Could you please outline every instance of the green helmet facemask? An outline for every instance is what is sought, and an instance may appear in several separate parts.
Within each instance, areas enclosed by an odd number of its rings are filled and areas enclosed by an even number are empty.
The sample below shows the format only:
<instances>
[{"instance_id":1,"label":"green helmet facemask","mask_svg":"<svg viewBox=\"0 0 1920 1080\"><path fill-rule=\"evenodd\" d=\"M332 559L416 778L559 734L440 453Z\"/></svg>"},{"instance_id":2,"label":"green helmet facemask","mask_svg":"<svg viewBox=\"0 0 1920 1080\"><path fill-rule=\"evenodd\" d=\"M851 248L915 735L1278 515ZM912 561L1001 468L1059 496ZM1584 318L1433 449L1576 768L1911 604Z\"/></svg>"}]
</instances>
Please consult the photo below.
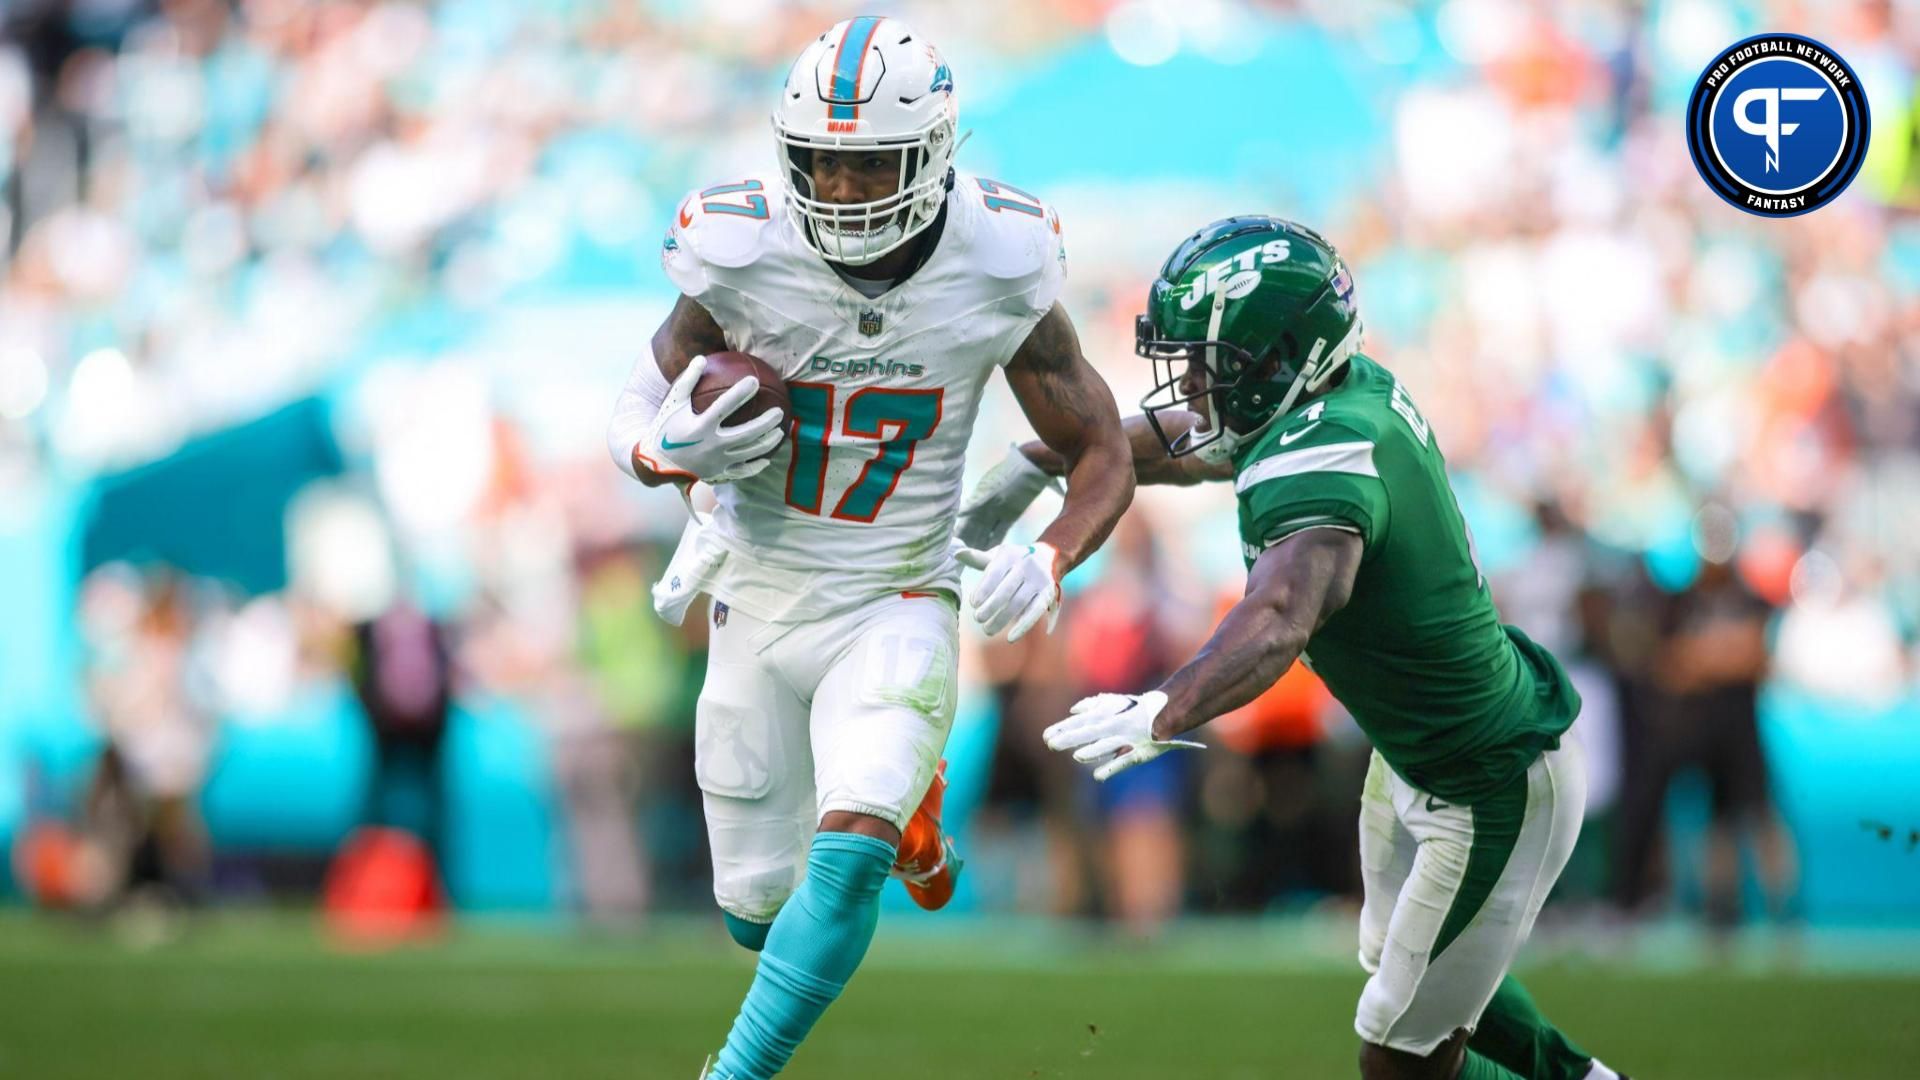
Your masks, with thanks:
<instances>
[{"instance_id":1,"label":"green helmet facemask","mask_svg":"<svg viewBox=\"0 0 1920 1080\"><path fill-rule=\"evenodd\" d=\"M1303 394L1319 390L1360 347L1363 329L1354 301L1352 279L1338 253L1317 234L1304 226L1268 216L1241 216L1216 221L1187 238L1166 261L1150 290L1146 312L1136 320L1136 352L1155 364L1155 386L1142 401L1143 410L1172 457L1200 451L1223 457L1293 407ZM1211 420L1169 437L1158 413L1169 411L1200 412ZM1192 407L1204 398L1205 410Z\"/></svg>"}]
</instances>

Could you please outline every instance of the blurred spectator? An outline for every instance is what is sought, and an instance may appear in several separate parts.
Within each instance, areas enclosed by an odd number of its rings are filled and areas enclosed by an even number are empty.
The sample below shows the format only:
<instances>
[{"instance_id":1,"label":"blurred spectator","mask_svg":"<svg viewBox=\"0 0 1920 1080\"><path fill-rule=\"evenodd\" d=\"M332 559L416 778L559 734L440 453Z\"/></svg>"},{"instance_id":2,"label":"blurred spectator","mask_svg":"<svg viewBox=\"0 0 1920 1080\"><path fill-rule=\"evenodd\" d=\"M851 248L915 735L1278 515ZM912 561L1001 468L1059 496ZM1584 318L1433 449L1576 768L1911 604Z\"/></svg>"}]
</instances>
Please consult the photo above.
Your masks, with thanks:
<instances>
[{"instance_id":1,"label":"blurred spectator","mask_svg":"<svg viewBox=\"0 0 1920 1080\"><path fill-rule=\"evenodd\" d=\"M1789 685L1869 711L1884 710L1899 700L1909 680L1908 664L1902 653L1901 630L1880 589L1884 586L1871 559L1856 560L1853 574L1846 574L1832 557L1817 548L1801 558L1793 571L1791 590L1794 599L1781 620L1776 645L1781 679Z\"/></svg>"},{"instance_id":2,"label":"blurred spectator","mask_svg":"<svg viewBox=\"0 0 1920 1080\"><path fill-rule=\"evenodd\" d=\"M1238 911L1258 911L1292 897L1353 894L1358 888L1352 790L1338 790L1348 773L1327 760L1325 717L1335 705L1323 683L1305 664L1295 663L1274 686L1246 706L1215 720L1211 729L1229 753L1210 754L1200 766L1199 803L1206 824L1203 879L1211 883L1213 894L1203 899L1206 906ZM1223 590L1214 609L1215 623L1240 599L1240 590Z\"/></svg>"},{"instance_id":3,"label":"blurred spectator","mask_svg":"<svg viewBox=\"0 0 1920 1080\"><path fill-rule=\"evenodd\" d=\"M1191 644L1175 622L1181 608L1162 565L1147 513L1136 511L1123 518L1104 548L1099 577L1073 597L1063 613L1066 668L1062 680L1076 698L1102 693L1131 693L1160 684L1188 655ZM1100 836L1095 853L1102 910L1133 934L1147 937L1178 912L1185 896L1187 851L1181 820L1187 799L1188 755L1175 754L1095 785L1080 772L1075 774L1084 796L1093 802Z\"/></svg>"},{"instance_id":4,"label":"blurred spectator","mask_svg":"<svg viewBox=\"0 0 1920 1080\"><path fill-rule=\"evenodd\" d=\"M100 569L89 579L86 600L94 648L90 693L106 738L84 801L81 832L102 871L87 900L102 906L129 895L151 892L172 903L200 901L208 888L211 852L197 804L213 742L213 726L205 704L207 682L193 652L195 616L185 581L165 572L144 580L122 565Z\"/></svg>"},{"instance_id":5,"label":"blurred spectator","mask_svg":"<svg viewBox=\"0 0 1920 1080\"><path fill-rule=\"evenodd\" d=\"M984 650L984 690L995 697L999 723L983 806L973 827L982 856L995 849L1011 849L1015 880L1000 901L1021 909L1071 916L1087 915L1094 908L1095 872L1090 862L1100 847L1097 832L1084 810L1082 780L1070 758L1047 750L1041 736L1045 728L1066 714L1074 700L1071 687L1057 676L1064 664L1064 638L1056 634L1031 633L1015 644L991 643ZM978 875L989 859L977 856L973 862Z\"/></svg>"},{"instance_id":6,"label":"blurred spectator","mask_svg":"<svg viewBox=\"0 0 1920 1080\"><path fill-rule=\"evenodd\" d=\"M644 647L665 637L668 629L652 618L645 585L631 559L617 549L582 557L579 656L555 655L555 667L581 666L577 679L560 670L544 672L544 681L569 688L563 704L549 692L540 699L546 710L559 705L567 715L555 727L555 762L565 806L580 902L589 915L609 922L636 917L649 906L652 870L638 822L637 803L644 759L634 728L652 723L660 711L672 665L671 659Z\"/></svg>"},{"instance_id":7,"label":"blurred spectator","mask_svg":"<svg viewBox=\"0 0 1920 1080\"><path fill-rule=\"evenodd\" d=\"M407 600L399 600L374 619L354 625L353 686L373 733L374 759L368 791L366 823L408 829L436 850L443 828L442 744L447 728L453 690L449 650L444 629Z\"/></svg>"},{"instance_id":8,"label":"blurred spectator","mask_svg":"<svg viewBox=\"0 0 1920 1080\"><path fill-rule=\"evenodd\" d=\"M1642 729L1628 760L1620 819L1617 897L1623 909L1638 910L1649 900L1650 858L1669 786L1679 771L1695 767L1705 774L1712 807L1704 879L1708 919L1714 927L1731 927L1739 917L1739 843L1753 843L1771 915L1784 917L1795 888L1792 848L1772 809L1758 719L1758 697L1769 663L1766 635L1771 609L1734 571L1736 523L1726 507L1715 505L1702 512L1699 529L1700 569L1691 584L1657 604L1655 645Z\"/></svg>"}]
</instances>

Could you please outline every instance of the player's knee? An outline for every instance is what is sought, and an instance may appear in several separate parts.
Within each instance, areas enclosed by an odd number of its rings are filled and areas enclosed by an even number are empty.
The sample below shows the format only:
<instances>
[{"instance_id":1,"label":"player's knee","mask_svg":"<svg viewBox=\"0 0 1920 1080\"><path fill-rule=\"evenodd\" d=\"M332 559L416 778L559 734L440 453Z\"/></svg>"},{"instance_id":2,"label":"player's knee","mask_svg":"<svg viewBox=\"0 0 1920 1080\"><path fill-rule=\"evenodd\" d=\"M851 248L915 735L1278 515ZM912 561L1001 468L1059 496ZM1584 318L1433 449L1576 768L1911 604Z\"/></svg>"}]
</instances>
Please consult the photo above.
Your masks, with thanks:
<instances>
[{"instance_id":1,"label":"player's knee","mask_svg":"<svg viewBox=\"0 0 1920 1080\"><path fill-rule=\"evenodd\" d=\"M1359 1069L1362 1080L1454 1080L1464 1063L1466 1042L1469 1033L1462 1028L1428 1054L1422 1055L1370 1042L1363 1042L1359 1053Z\"/></svg>"},{"instance_id":2,"label":"player's knee","mask_svg":"<svg viewBox=\"0 0 1920 1080\"><path fill-rule=\"evenodd\" d=\"M770 923L788 901L796 886L795 868L769 868L757 873L717 867L714 888L715 901L727 919L729 930L738 941L742 934L734 932L734 923L766 925ZM743 940L742 944L750 948L757 948Z\"/></svg>"},{"instance_id":3,"label":"player's knee","mask_svg":"<svg viewBox=\"0 0 1920 1080\"><path fill-rule=\"evenodd\" d=\"M735 942L750 951L759 952L763 949L771 926L771 922L753 922L739 917L730 912L723 912L723 918L728 932Z\"/></svg>"},{"instance_id":4,"label":"player's knee","mask_svg":"<svg viewBox=\"0 0 1920 1080\"><path fill-rule=\"evenodd\" d=\"M870 813L844 810L834 810L822 815L817 833L847 833L871 837L897 846L901 839L901 830L891 821Z\"/></svg>"}]
</instances>

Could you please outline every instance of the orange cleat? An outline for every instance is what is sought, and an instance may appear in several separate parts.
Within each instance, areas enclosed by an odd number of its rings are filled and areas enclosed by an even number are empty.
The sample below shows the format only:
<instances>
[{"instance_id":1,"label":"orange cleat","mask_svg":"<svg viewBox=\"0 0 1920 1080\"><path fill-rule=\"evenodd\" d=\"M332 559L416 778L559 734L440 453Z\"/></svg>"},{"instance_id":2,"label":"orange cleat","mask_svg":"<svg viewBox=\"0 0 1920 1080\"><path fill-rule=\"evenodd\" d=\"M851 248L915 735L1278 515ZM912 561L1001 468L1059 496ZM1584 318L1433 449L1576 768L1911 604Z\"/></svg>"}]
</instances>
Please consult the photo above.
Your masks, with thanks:
<instances>
[{"instance_id":1,"label":"orange cleat","mask_svg":"<svg viewBox=\"0 0 1920 1080\"><path fill-rule=\"evenodd\" d=\"M946 763L943 759L924 797L903 832L892 874L901 880L916 904L929 911L941 909L951 900L957 879L965 863L957 854L951 839L943 834L940 821L946 784L944 774Z\"/></svg>"}]
</instances>

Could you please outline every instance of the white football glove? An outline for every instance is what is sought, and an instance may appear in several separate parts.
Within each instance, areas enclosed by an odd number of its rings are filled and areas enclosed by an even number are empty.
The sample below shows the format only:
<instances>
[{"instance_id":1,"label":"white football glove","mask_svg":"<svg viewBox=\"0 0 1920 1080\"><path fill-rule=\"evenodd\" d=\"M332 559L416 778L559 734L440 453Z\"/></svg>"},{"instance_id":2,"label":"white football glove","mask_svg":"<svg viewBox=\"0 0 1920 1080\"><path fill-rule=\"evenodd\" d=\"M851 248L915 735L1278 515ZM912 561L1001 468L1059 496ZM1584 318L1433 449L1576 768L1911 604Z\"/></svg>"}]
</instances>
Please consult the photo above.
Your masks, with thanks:
<instances>
[{"instance_id":1,"label":"white football glove","mask_svg":"<svg viewBox=\"0 0 1920 1080\"><path fill-rule=\"evenodd\" d=\"M1015 445L1007 456L981 477L960 506L954 535L966 546L983 551L1002 544L1010 528L1042 491L1050 487L1064 490L1058 479L1047 475Z\"/></svg>"},{"instance_id":2,"label":"white football glove","mask_svg":"<svg viewBox=\"0 0 1920 1080\"><path fill-rule=\"evenodd\" d=\"M1092 775L1096 781L1104 781L1122 771L1154 759L1171 750L1180 748L1205 749L1204 744L1187 740L1155 740L1152 734L1152 724L1168 702L1165 694L1156 690L1137 695L1105 693L1082 699L1072 707L1069 717L1047 728L1042 734L1047 747L1057 751L1074 750L1074 759L1086 765L1102 762Z\"/></svg>"},{"instance_id":3,"label":"white football glove","mask_svg":"<svg viewBox=\"0 0 1920 1080\"><path fill-rule=\"evenodd\" d=\"M783 410L775 408L734 426L722 422L759 391L759 379L749 376L730 387L701 412L694 412L689 401L707 363L705 356L695 356L675 381L647 432L639 453L654 470L669 475L677 473L714 485L750 478L771 465L770 453L785 439Z\"/></svg>"},{"instance_id":4,"label":"white football glove","mask_svg":"<svg viewBox=\"0 0 1920 1080\"><path fill-rule=\"evenodd\" d=\"M1045 616L1047 633L1051 633L1056 622L1061 595L1057 570L1059 553L1049 544L1037 543L1029 545L1001 544L986 552L959 544L954 550L954 557L964 565L983 571L983 575L967 596L984 633L991 637L1007 629L1007 642L1017 641Z\"/></svg>"}]
</instances>

